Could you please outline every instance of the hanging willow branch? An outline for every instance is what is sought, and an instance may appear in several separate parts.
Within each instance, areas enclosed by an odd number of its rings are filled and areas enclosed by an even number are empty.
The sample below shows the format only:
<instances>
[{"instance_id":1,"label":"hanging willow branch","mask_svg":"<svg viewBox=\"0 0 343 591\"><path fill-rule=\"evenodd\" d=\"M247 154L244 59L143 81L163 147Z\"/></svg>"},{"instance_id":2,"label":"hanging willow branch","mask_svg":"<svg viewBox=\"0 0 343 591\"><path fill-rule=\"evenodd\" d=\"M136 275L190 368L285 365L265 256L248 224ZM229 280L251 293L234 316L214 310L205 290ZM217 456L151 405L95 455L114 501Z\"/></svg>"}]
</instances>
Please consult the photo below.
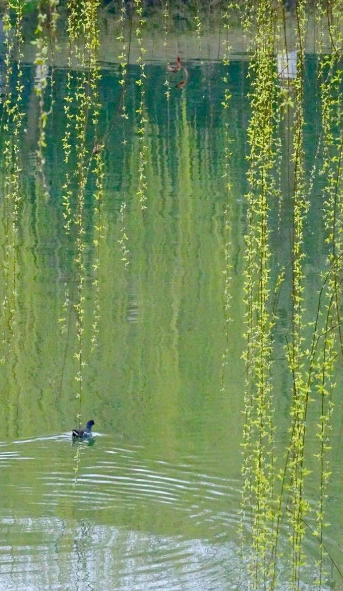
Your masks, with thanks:
<instances>
[{"instance_id":1,"label":"hanging willow branch","mask_svg":"<svg viewBox=\"0 0 343 591\"><path fill-rule=\"evenodd\" d=\"M223 16L224 22L224 27L226 36L223 42L223 65L225 69L223 80L225 86L224 91L224 95L222 103L224 123L224 173L223 177L225 181L226 203L224 213L224 249L225 265L223 270L224 278L224 295L225 317L225 335L226 345L222 360L222 389L224 392L224 370L228 363L229 351L229 326L231 319L230 314L232 295L231 290L232 274L232 252L230 216L230 210L232 206L231 166L231 160L232 156L231 145L232 141L230 137L230 112L229 108L231 99L231 94L229 86L229 55L230 51L229 38L229 33L233 14L236 7L233 3L229 3Z\"/></svg>"},{"instance_id":2,"label":"hanging willow branch","mask_svg":"<svg viewBox=\"0 0 343 591\"><path fill-rule=\"evenodd\" d=\"M18 240L21 197L21 163L20 150L22 123L24 115L22 106L24 89L22 65L23 55L23 8L20 0L8 0L3 20L4 24L6 55L5 53L5 91L1 124L1 129L3 136L3 145L2 149L4 166L3 173L4 188L3 193L6 216L6 229L3 266L4 274L4 295L2 313L3 324L1 361L5 362L7 355L12 351L12 343L18 322L18 281L20 270Z\"/></svg>"},{"instance_id":3,"label":"hanging willow branch","mask_svg":"<svg viewBox=\"0 0 343 591\"><path fill-rule=\"evenodd\" d=\"M145 85L146 81L145 60L145 55L146 51L143 44L142 32L147 20L143 17L143 7L142 0L134 0L136 13L138 20L136 25L135 34L139 49L139 54L136 62L139 66L139 77L136 83L139 89L139 105L136 111L138 115L139 156L138 175L138 184L137 195L141 205L141 209L145 210L147 207L146 203L147 199L147 185L146 172L148 148L146 134L147 136L147 123L148 123L145 104Z\"/></svg>"},{"instance_id":4,"label":"hanging willow branch","mask_svg":"<svg viewBox=\"0 0 343 591\"><path fill-rule=\"evenodd\" d=\"M46 147L46 128L48 117L52 112L54 100L53 95L54 77L53 79L54 56L54 48L56 36L56 30L58 14L57 11L59 0L40 0L38 7L38 23L35 32L35 38L32 43L36 46L36 54L34 62L36 68L34 89L39 102L38 145L36 152L37 156L39 172L42 180L45 198L49 198L49 192L44 171L45 158L44 157L44 150ZM48 86L48 55L49 45L52 63L51 67L50 84L50 105L48 109L45 108L47 90Z\"/></svg>"},{"instance_id":5,"label":"hanging willow branch","mask_svg":"<svg viewBox=\"0 0 343 591\"><path fill-rule=\"evenodd\" d=\"M274 50L274 21L275 15L272 1L264 0L258 3L257 16L258 34L256 38L256 48L249 69L252 85L250 100L252 114L248 130L248 140L250 149L248 179L249 184L247 222L245 262L245 298L246 346L244 354L247 372L244 408L245 419L243 436L244 456L243 471L244 483L242 501L243 528L250 525L245 516L251 515L250 531L252 552L250 562L253 589L258 589L269 577L268 558L272 545L272 503L274 471L273 444L273 405L271 380L273 316L271 312L270 291L270 236L269 219L270 203L277 193L273 173L277 150L276 136L279 102L276 71L270 56Z\"/></svg>"}]
</instances>

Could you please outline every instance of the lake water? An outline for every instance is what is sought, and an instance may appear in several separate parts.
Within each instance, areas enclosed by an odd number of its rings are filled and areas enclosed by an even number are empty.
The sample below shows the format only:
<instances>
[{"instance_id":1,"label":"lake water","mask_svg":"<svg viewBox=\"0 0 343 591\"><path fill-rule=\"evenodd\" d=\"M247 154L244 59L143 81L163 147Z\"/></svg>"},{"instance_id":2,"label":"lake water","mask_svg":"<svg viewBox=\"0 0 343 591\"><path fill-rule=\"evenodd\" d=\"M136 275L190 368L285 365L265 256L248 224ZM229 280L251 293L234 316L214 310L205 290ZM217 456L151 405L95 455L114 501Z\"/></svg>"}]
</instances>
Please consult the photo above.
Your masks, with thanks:
<instances>
[{"instance_id":1,"label":"lake water","mask_svg":"<svg viewBox=\"0 0 343 591\"><path fill-rule=\"evenodd\" d=\"M84 344L83 389L80 401L75 377L78 370L75 304L79 282L74 268L75 244L73 235L65 235L61 199L66 173L62 145L65 121L63 110L67 74L65 69L56 70L55 105L47 126L46 176L49 198L45 196L35 152L38 135L39 110L34 94L34 68L24 66L24 120L20 147L22 167L16 258L14 312L2 321L3 346L0 387L0 455L1 477L0 529L0 587L2 591L78 590L101 591L220 591L249 589L237 531L240 517L242 415L245 371L241 357L244 346L243 261L247 183L248 61L245 57L230 64L232 161L230 171L232 187L229 215L231 229L232 293L231 318L227 335L224 299L224 213L226 202L222 113L223 67L217 62L190 62L188 84L182 92L172 86L169 104L165 96L165 64L155 63L147 65L147 208L143 213L136 194L139 162L137 129L133 123L137 107L137 67L129 66L127 96L128 123L116 117L120 93L118 68L103 64L100 92L101 103L100 136L106 135L104 196L101 211L102 237L94 250L96 218L94 176L87 185L84 213ZM342 567L343 536L342 415L338 387L332 441L333 475L329 489L327 545L336 563ZM290 318L290 294L286 287L278 302L280 322L276 334L275 381L279 449L286 446L291 390L283 349ZM320 182L315 183L305 238L308 310L314 312L319 269L325 267L326 256ZM306 165L309 172L316 159L316 144L320 133L315 58L306 60ZM284 201L272 211L273 270L289 261L290 208L286 189ZM91 442L73 443L70 430L78 425L78 414L95 421L95 437ZM318 556L318 543L310 534L306 542L310 558L303 588L312 589L311 570ZM6 204L1 200L2 260L7 255ZM325 587L343 589L334 567L328 562ZM97 346L91 351L95 308L98 314ZM309 432L308 445L315 454L317 438ZM97 289L94 266L96 255L100 261ZM315 496L316 484L309 478L308 494ZM125 227L126 263L120 243ZM223 368L222 357L228 345L228 364ZM1 302L6 289L2 280ZM121 206L126 203L124 221Z\"/></svg>"}]
</instances>

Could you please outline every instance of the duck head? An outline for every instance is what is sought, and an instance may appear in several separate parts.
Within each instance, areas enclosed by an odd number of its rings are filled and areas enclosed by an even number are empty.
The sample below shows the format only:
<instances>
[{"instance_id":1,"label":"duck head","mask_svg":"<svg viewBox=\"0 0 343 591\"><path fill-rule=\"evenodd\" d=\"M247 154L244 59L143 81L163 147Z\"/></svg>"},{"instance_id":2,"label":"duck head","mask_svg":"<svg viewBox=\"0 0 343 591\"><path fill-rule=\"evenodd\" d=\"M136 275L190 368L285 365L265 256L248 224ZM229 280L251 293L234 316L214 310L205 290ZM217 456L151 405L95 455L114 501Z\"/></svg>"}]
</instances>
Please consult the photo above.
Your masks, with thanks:
<instances>
[{"instance_id":1,"label":"duck head","mask_svg":"<svg viewBox=\"0 0 343 591\"><path fill-rule=\"evenodd\" d=\"M87 431L91 431L92 428L94 424L95 424L93 420L89 420L86 425L86 429Z\"/></svg>"}]
</instances>

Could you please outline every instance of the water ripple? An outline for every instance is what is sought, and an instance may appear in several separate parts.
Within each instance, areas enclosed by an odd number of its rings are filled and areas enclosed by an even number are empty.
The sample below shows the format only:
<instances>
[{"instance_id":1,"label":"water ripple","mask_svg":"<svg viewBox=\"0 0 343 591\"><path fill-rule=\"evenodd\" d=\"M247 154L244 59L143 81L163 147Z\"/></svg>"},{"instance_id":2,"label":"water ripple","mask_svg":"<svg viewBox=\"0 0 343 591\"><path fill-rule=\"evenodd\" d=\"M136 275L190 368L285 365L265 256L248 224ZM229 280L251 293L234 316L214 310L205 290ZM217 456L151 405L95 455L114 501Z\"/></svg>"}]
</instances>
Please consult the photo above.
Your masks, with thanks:
<instances>
[{"instance_id":1,"label":"water ripple","mask_svg":"<svg viewBox=\"0 0 343 591\"><path fill-rule=\"evenodd\" d=\"M43 588L44 572L48 568L51 574L44 584L48 589L98 589L105 565L108 573L117 573L116 589L130 591L183 589L205 591L222 587L228 575L222 564L223 560L234 563L234 544L228 545L228 528L237 528L238 483L208 467L216 464L213 459L185 456L177 463L147 453L142 446L117 446L110 437L97 437L92 446L72 444L69 433L56 436L32 438L1 445L0 463L10 462L11 479L5 479L5 488L12 490L11 495L4 494L6 502L0 510L2 533L0 581L3 591L37 590ZM81 561L85 580L81 581L79 575ZM21 455L21 448L25 445L26 456ZM64 580L63 587L59 582L59 577ZM26 499L20 506L20 498Z\"/></svg>"}]
</instances>

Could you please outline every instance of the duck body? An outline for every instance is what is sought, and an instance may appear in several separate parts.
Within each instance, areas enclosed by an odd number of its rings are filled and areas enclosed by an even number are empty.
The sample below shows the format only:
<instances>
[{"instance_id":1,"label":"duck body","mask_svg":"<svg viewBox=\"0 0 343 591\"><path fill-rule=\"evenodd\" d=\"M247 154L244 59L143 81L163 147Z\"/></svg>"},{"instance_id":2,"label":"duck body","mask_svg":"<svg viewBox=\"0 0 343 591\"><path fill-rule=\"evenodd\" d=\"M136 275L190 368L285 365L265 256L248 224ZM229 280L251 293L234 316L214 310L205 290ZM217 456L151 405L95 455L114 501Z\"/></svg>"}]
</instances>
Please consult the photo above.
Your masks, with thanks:
<instances>
[{"instance_id":1,"label":"duck body","mask_svg":"<svg viewBox=\"0 0 343 591\"><path fill-rule=\"evenodd\" d=\"M72 432L72 437L75 439L85 439L90 438L93 436L92 432L92 428L94 424L94 420L89 420L83 429L73 429Z\"/></svg>"},{"instance_id":2,"label":"duck body","mask_svg":"<svg viewBox=\"0 0 343 591\"><path fill-rule=\"evenodd\" d=\"M177 55L176 64L172 64L167 66L167 71L172 73L176 73L177 72L181 69L182 65L181 59L179 55L178 57Z\"/></svg>"}]
</instances>

